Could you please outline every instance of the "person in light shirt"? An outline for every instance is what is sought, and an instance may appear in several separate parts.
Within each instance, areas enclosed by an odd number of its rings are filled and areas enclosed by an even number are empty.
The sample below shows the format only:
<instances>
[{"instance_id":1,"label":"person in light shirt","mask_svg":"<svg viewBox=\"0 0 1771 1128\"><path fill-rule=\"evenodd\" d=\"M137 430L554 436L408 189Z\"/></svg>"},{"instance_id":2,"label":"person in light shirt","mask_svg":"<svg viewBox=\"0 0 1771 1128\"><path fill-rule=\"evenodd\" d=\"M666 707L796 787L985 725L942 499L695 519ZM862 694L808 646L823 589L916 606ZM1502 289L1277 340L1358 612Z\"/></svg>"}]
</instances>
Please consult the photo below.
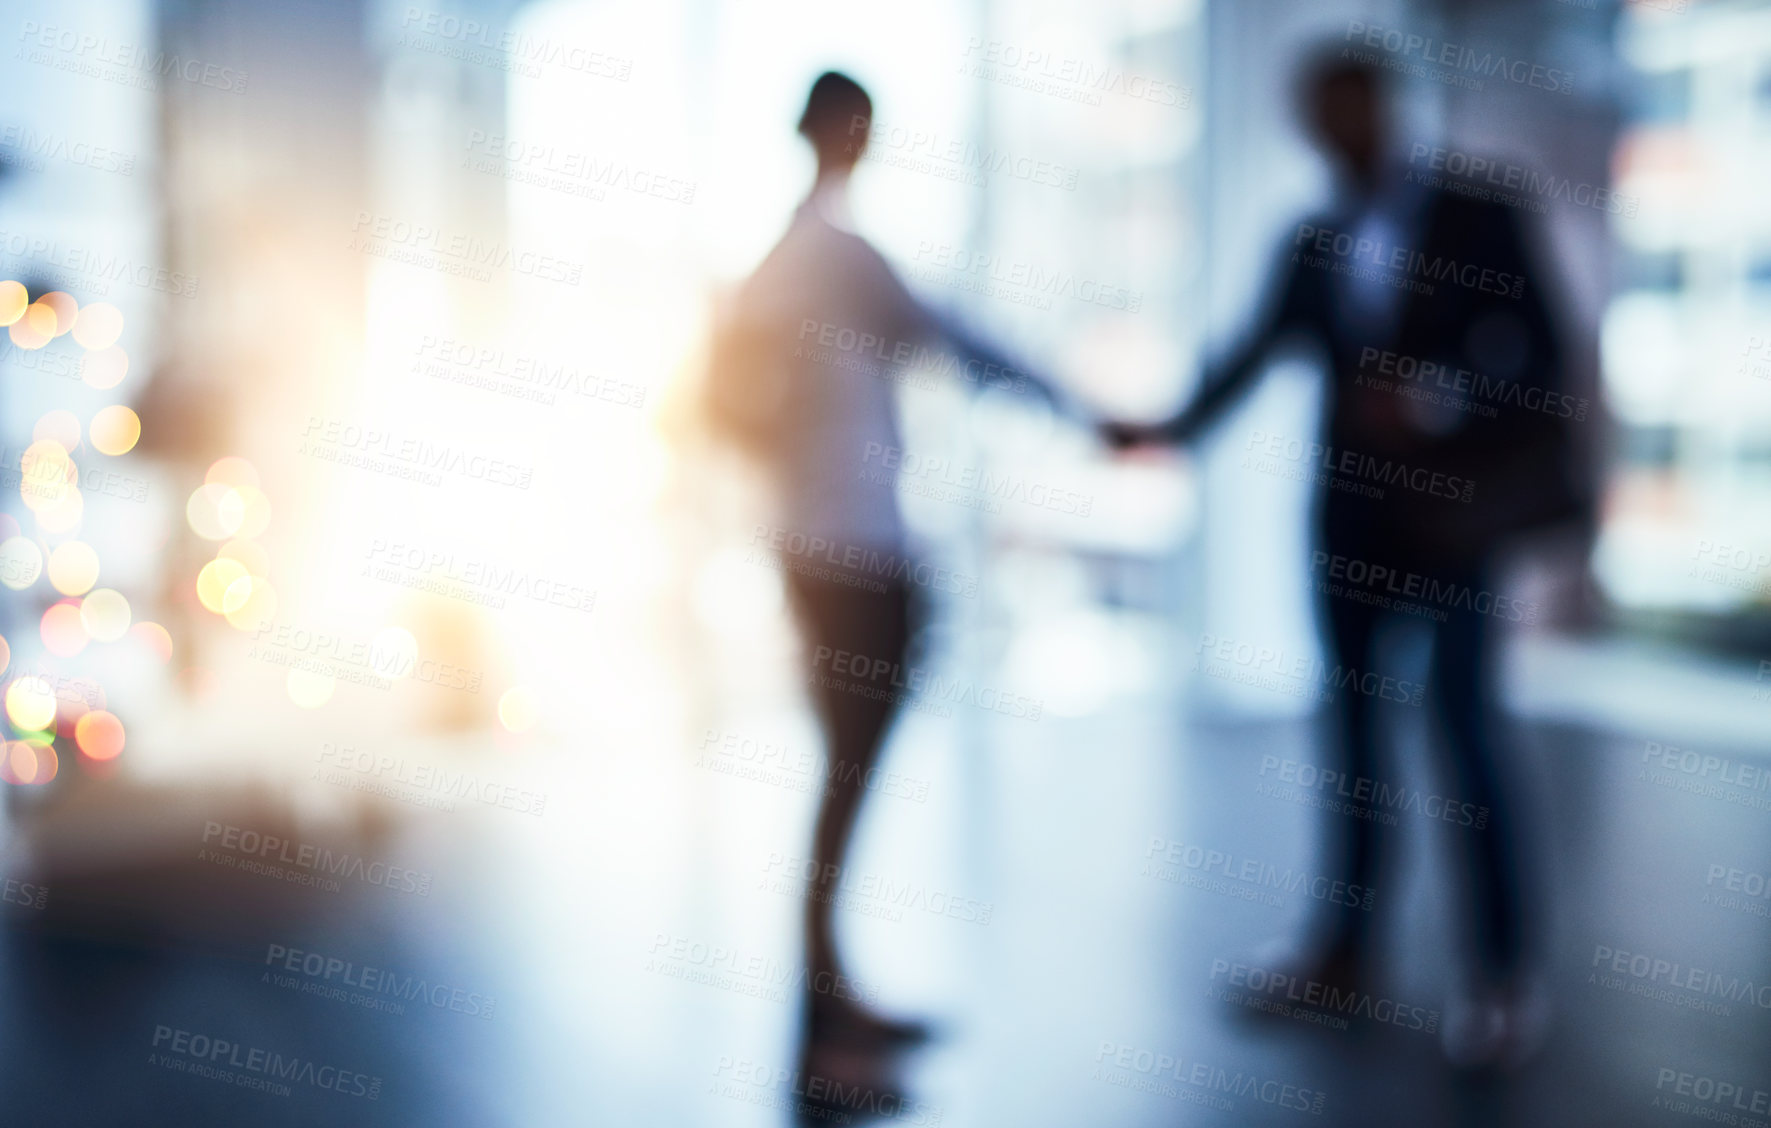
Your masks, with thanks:
<instances>
[{"instance_id":1,"label":"person in light shirt","mask_svg":"<svg viewBox=\"0 0 1771 1128\"><path fill-rule=\"evenodd\" d=\"M917 301L879 252L856 231L849 205L849 179L868 142L873 106L865 90L845 75L829 71L814 81L798 128L817 156L815 183L778 243L719 314L708 381L711 414L725 432L757 458L772 483L787 589L810 662L808 681L825 740L830 780L817 814L811 856L818 875L810 882L804 922L808 982L801 1068L806 1074L888 1089L890 1056L927 1036L922 1025L887 1019L829 986L848 981L833 935L833 909L845 856L873 767L903 691L922 601L945 577L914 555L897 500L895 471L902 445L895 405L895 385L914 370L905 358L929 358L971 388L1037 392L1055 401L1049 387L958 323ZM857 677L855 657L881 674ZM840 672L829 665L831 655L852 656Z\"/></svg>"}]
</instances>

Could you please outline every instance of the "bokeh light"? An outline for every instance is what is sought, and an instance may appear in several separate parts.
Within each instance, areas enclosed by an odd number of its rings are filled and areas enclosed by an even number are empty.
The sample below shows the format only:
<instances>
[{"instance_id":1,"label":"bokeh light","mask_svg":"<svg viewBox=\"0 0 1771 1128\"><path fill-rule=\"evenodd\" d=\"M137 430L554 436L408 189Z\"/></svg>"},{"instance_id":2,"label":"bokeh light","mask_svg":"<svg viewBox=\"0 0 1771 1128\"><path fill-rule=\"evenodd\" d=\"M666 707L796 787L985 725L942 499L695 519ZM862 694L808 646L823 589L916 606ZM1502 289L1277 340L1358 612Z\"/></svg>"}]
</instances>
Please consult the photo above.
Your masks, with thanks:
<instances>
[{"instance_id":1,"label":"bokeh light","mask_svg":"<svg viewBox=\"0 0 1771 1128\"><path fill-rule=\"evenodd\" d=\"M27 731L44 731L53 723L56 709L55 697L47 680L38 676L24 676L15 679L8 685L5 696L6 715L16 729Z\"/></svg>"},{"instance_id":2,"label":"bokeh light","mask_svg":"<svg viewBox=\"0 0 1771 1128\"><path fill-rule=\"evenodd\" d=\"M94 415L89 428L89 433L93 447L106 455L119 456L133 449L141 435L141 425L138 415L130 408L123 405L111 405L102 409Z\"/></svg>"},{"instance_id":3,"label":"bokeh light","mask_svg":"<svg viewBox=\"0 0 1771 1128\"><path fill-rule=\"evenodd\" d=\"M54 337L56 316L52 308L38 303L33 303L27 307L22 316L8 327L8 334L14 345L22 349L32 350L42 348Z\"/></svg>"},{"instance_id":4,"label":"bokeh light","mask_svg":"<svg viewBox=\"0 0 1771 1128\"><path fill-rule=\"evenodd\" d=\"M271 510L269 498L255 486L239 485L232 488L232 492L240 499L242 510L241 520L234 533L238 538L250 540L263 534L269 526L271 519Z\"/></svg>"},{"instance_id":5,"label":"bokeh light","mask_svg":"<svg viewBox=\"0 0 1771 1128\"><path fill-rule=\"evenodd\" d=\"M224 613L230 625L239 630L249 632L263 629L274 623L278 605L276 590L268 581L260 577L248 576L231 583L224 598Z\"/></svg>"},{"instance_id":6,"label":"bokeh light","mask_svg":"<svg viewBox=\"0 0 1771 1128\"><path fill-rule=\"evenodd\" d=\"M21 535L15 535L0 543L0 583L13 590L23 590L34 584L43 571L43 553L35 542Z\"/></svg>"},{"instance_id":7,"label":"bokeh light","mask_svg":"<svg viewBox=\"0 0 1771 1128\"><path fill-rule=\"evenodd\" d=\"M35 424L33 430L33 441L50 440L56 442L66 451L73 451L80 446L81 427L78 417L71 411L64 409L55 409L44 414Z\"/></svg>"},{"instance_id":8,"label":"bokeh light","mask_svg":"<svg viewBox=\"0 0 1771 1128\"><path fill-rule=\"evenodd\" d=\"M216 483L207 483L194 490L188 501L186 509L187 520L194 533L205 539L221 541L231 539L239 530L246 516L246 502L237 491L228 485Z\"/></svg>"},{"instance_id":9,"label":"bokeh light","mask_svg":"<svg viewBox=\"0 0 1771 1128\"><path fill-rule=\"evenodd\" d=\"M127 353L123 348L114 345L108 348L88 353L83 361L82 378L88 386L102 390L116 387L127 375L129 364Z\"/></svg>"},{"instance_id":10,"label":"bokeh light","mask_svg":"<svg viewBox=\"0 0 1771 1128\"><path fill-rule=\"evenodd\" d=\"M0 637L0 673L3 673L10 664L10 645L4 637Z\"/></svg>"},{"instance_id":11,"label":"bokeh light","mask_svg":"<svg viewBox=\"0 0 1771 1128\"><path fill-rule=\"evenodd\" d=\"M46 744L19 740L6 742L0 753L0 779L10 784L27 785L45 782L54 777L56 766L53 753Z\"/></svg>"},{"instance_id":12,"label":"bokeh light","mask_svg":"<svg viewBox=\"0 0 1771 1128\"><path fill-rule=\"evenodd\" d=\"M200 603L208 610L217 614L222 614L229 610L228 604L229 594L236 582L250 577L244 565L232 558L222 557L210 561L200 571L197 579L196 588ZM242 605L250 595L250 588L239 593L235 607Z\"/></svg>"},{"instance_id":13,"label":"bokeh light","mask_svg":"<svg viewBox=\"0 0 1771 1128\"><path fill-rule=\"evenodd\" d=\"M66 446L54 439L38 439L29 445L20 457L20 496L27 506L36 511L54 508L64 501L77 482L78 472Z\"/></svg>"},{"instance_id":14,"label":"bokeh light","mask_svg":"<svg viewBox=\"0 0 1771 1128\"><path fill-rule=\"evenodd\" d=\"M83 541L67 541L51 551L48 560L48 572L50 583L60 594L79 597L89 591L96 582L100 571L100 562L96 551Z\"/></svg>"},{"instance_id":15,"label":"bokeh light","mask_svg":"<svg viewBox=\"0 0 1771 1128\"><path fill-rule=\"evenodd\" d=\"M228 586L222 597L221 610L224 615L230 615L245 607L252 597L255 581L249 574L233 580Z\"/></svg>"},{"instance_id":16,"label":"bokeh light","mask_svg":"<svg viewBox=\"0 0 1771 1128\"><path fill-rule=\"evenodd\" d=\"M83 623L79 605L72 601L61 601L48 608L40 620L40 634L45 647L52 653L61 657L72 657L82 652L91 639Z\"/></svg>"},{"instance_id":17,"label":"bokeh light","mask_svg":"<svg viewBox=\"0 0 1771 1128\"><path fill-rule=\"evenodd\" d=\"M540 705L539 698L535 691L527 687L517 686L509 689L500 697L497 708L500 721L507 730L516 733L526 732L533 728L539 717Z\"/></svg>"},{"instance_id":18,"label":"bokeh light","mask_svg":"<svg viewBox=\"0 0 1771 1128\"><path fill-rule=\"evenodd\" d=\"M415 668L418 654L418 644L411 632L399 626L389 626L378 631L371 640L369 662L379 676L394 680L402 679L410 675Z\"/></svg>"},{"instance_id":19,"label":"bokeh light","mask_svg":"<svg viewBox=\"0 0 1771 1128\"><path fill-rule=\"evenodd\" d=\"M295 704L303 708L313 709L325 704L332 697L336 683L331 676L304 670L290 669L286 678L286 687L288 695Z\"/></svg>"},{"instance_id":20,"label":"bokeh light","mask_svg":"<svg viewBox=\"0 0 1771 1128\"><path fill-rule=\"evenodd\" d=\"M126 737L124 726L114 714L103 710L93 710L80 717L75 728L75 741L81 753L93 760L102 761L115 760L124 749Z\"/></svg>"},{"instance_id":21,"label":"bokeh light","mask_svg":"<svg viewBox=\"0 0 1771 1128\"><path fill-rule=\"evenodd\" d=\"M58 720L75 721L88 710L106 708L106 699L103 689L95 679L85 676L77 676L62 683L57 693Z\"/></svg>"},{"instance_id":22,"label":"bokeh light","mask_svg":"<svg viewBox=\"0 0 1771 1128\"><path fill-rule=\"evenodd\" d=\"M170 661L174 651L173 642L169 632L159 623L151 621L143 621L134 624L129 631L130 636L147 649L162 663Z\"/></svg>"},{"instance_id":23,"label":"bokeh light","mask_svg":"<svg viewBox=\"0 0 1771 1128\"><path fill-rule=\"evenodd\" d=\"M76 679L61 686L57 693L57 709L54 730L57 735L69 739L73 737L79 719L92 709L102 707L102 694L90 679Z\"/></svg>"},{"instance_id":24,"label":"bokeh light","mask_svg":"<svg viewBox=\"0 0 1771 1128\"><path fill-rule=\"evenodd\" d=\"M261 488L261 481L258 472L252 463L240 456L227 456L215 461L206 473L205 483L227 486L250 486L254 488Z\"/></svg>"},{"instance_id":25,"label":"bokeh light","mask_svg":"<svg viewBox=\"0 0 1771 1128\"><path fill-rule=\"evenodd\" d=\"M37 523L44 531L55 534L72 533L80 524L84 511L84 496L78 489L70 489L52 505L37 509L35 516Z\"/></svg>"},{"instance_id":26,"label":"bokeh light","mask_svg":"<svg viewBox=\"0 0 1771 1128\"><path fill-rule=\"evenodd\" d=\"M110 589L98 589L87 596L80 604L80 616L86 631L94 640L102 642L113 642L123 637L130 627L132 612L127 599L117 591Z\"/></svg>"},{"instance_id":27,"label":"bokeh light","mask_svg":"<svg viewBox=\"0 0 1771 1128\"><path fill-rule=\"evenodd\" d=\"M217 557L229 557L240 561L254 578L268 577L270 564L268 551L261 545L254 541L236 538L225 543L217 553Z\"/></svg>"},{"instance_id":28,"label":"bokeh light","mask_svg":"<svg viewBox=\"0 0 1771 1128\"><path fill-rule=\"evenodd\" d=\"M9 326L19 321L29 304L28 292L22 284L14 280L0 281L0 325Z\"/></svg>"},{"instance_id":29,"label":"bokeh light","mask_svg":"<svg viewBox=\"0 0 1771 1128\"><path fill-rule=\"evenodd\" d=\"M55 322L51 332L53 336L59 337L73 330L78 314L78 304L71 294L61 291L51 291L41 296L36 303L53 311Z\"/></svg>"},{"instance_id":30,"label":"bokeh light","mask_svg":"<svg viewBox=\"0 0 1771 1128\"><path fill-rule=\"evenodd\" d=\"M73 330L75 341L87 350L99 350L106 349L115 344L123 332L124 320L121 311L111 303L99 302L88 305L79 311Z\"/></svg>"}]
</instances>

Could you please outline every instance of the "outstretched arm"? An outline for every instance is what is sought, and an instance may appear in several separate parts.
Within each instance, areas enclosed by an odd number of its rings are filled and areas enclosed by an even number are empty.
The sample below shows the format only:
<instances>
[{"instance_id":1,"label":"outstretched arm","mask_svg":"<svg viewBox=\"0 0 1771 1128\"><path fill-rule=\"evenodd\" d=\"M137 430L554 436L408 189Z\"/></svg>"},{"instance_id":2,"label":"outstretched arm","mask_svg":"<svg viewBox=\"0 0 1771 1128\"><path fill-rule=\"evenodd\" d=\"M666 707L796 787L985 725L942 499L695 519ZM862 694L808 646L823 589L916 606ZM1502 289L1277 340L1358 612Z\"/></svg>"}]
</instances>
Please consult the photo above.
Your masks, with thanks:
<instances>
[{"instance_id":1,"label":"outstretched arm","mask_svg":"<svg viewBox=\"0 0 1771 1128\"><path fill-rule=\"evenodd\" d=\"M1074 417L1081 413L1049 376L1036 372L1007 354L952 313L919 304L925 333L944 341L953 349L968 381L980 387L1000 387L1016 392L1029 389L1046 400L1055 412Z\"/></svg>"},{"instance_id":2,"label":"outstretched arm","mask_svg":"<svg viewBox=\"0 0 1771 1128\"><path fill-rule=\"evenodd\" d=\"M1201 388L1190 403L1172 418L1154 425L1111 423L1105 428L1109 442L1122 447L1154 442L1181 443L1189 441L1199 432L1213 423L1248 390L1262 370L1267 352L1289 332L1311 329L1320 315L1312 306L1320 289L1303 272L1299 265L1282 260L1276 275L1282 279L1277 297L1269 301L1266 313L1233 353L1207 373Z\"/></svg>"},{"instance_id":3,"label":"outstretched arm","mask_svg":"<svg viewBox=\"0 0 1771 1128\"><path fill-rule=\"evenodd\" d=\"M941 342L953 352L958 376L967 383L980 388L993 387L1019 393L1029 389L1046 400L1055 412L1076 418L1086 416L1049 375L1035 371L992 342L955 313L932 306L916 298L881 257L877 284L890 302L896 320L905 336Z\"/></svg>"}]
</instances>

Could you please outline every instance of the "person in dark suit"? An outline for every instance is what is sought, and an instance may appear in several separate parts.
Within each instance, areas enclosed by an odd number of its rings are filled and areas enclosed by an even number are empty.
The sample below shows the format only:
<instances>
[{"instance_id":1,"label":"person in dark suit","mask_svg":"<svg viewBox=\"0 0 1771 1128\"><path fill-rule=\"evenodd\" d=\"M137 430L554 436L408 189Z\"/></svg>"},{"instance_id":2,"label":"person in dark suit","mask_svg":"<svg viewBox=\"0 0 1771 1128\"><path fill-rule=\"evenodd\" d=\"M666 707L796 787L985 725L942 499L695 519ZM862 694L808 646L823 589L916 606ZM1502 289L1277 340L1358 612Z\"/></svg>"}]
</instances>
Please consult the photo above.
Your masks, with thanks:
<instances>
[{"instance_id":1,"label":"person in dark suit","mask_svg":"<svg viewBox=\"0 0 1771 1128\"><path fill-rule=\"evenodd\" d=\"M1519 1057L1541 1029L1541 1002L1525 966L1526 917L1514 805L1497 755L1495 642L1500 622L1525 618L1519 604L1494 596L1496 553L1515 535L1579 514L1584 504L1566 439L1575 400L1563 392L1563 349L1547 290L1513 211L1400 173L1387 162L1386 73L1333 53L1306 70L1299 96L1309 124L1344 179L1339 205L1288 230L1275 299L1246 341L1206 378L1192 403L1165 424L1107 424L1106 437L1117 446L1184 442L1213 423L1253 384L1274 348L1291 340L1316 347L1327 371L1320 449L1306 454L1317 490L1312 571L1333 663L1341 670L1371 670L1378 636L1401 601L1427 621L1432 637L1430 688L1445 730L1448 796L1488 812L1484 827L1459 826L1467 868L1472 972L1446 1016L1444 1043L1453 1060L1473 1067ZM1339 985L1357 982L1368 957L1368 913L1335 906L1313 941L1280 959L1304 976ZM1378 698L1345 685L1334 695L1335 749L1344 778L1394 784L1396 774L1379 763ZM1375 821L1334 814L1348 881L1372 888L1380 851Z\"/></svg>"}]
</instances>

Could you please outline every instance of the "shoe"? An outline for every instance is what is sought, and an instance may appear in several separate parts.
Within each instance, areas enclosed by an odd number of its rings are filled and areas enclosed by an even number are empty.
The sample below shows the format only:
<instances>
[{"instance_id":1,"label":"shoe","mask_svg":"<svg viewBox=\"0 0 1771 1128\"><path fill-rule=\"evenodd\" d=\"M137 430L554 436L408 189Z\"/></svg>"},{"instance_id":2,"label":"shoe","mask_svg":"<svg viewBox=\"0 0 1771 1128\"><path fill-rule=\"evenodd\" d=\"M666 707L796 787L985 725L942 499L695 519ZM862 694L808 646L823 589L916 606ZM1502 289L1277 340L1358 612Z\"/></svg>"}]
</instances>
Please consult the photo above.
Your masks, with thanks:
<instances>
[{"instance_id":1,"label":"shoe","mask_svg":"<svg viewBox=\"0 0 1771 1128\"><path fill-rule=\"evenodd\" d=\"M1347 996L1359 990L1363 982L1364 957L1356 943L1351 941L1337 941L1324 945L1291 939L1270 941L1257 949L1244 960L1248 967L1261 969L1270 979L1282 976L1292 984L1321 984L1323 996L1334 997ZM1285 1017L1284 1012L1249 1004L1246 998L1233 1004L1239 1017L1251 1022L1270 1022ZM1249 989L1242 991L1246 997L1257 999L1269 992Z\"/></svg>"},{"instance_id":2,"label":"shoe","mask_svg":"<svg viewBox=\"0 0 1771 1128\"><path fill-rule=\"evenodd\" d=\"M1440 1030L1442 1049L1449 1063L1460 1069L1513 1071L1523 1066L1542 1048L1552 1014L1549 993L1539 975L1513 975L1500 982L1465 988L1448 1001Z\"/></svg>"},{"instance_id":3,"label":"shoe","mask_svg":"<svg viewBox=\"0 0 1771 1128\"><path fill-rule=\"evenodd\" d=\"M923 1044L933 1038L933 1029L927 1024L919 1021L887 1018L857 1003L827 995L808 994L805 1027L807 1040L867 1051L900 1052Z\"/></svg>"},{"instance_id":4,"label":"shoe","mask_svg":"<svg viewBox=\"0 0 1771 1128\"><path fill-rule=\"evenodd\" d=\"M1357 942L1344 940L1322 944L1293 940L1271 941L1257 949L1248 960L1250 967L1258 967L1270 973L1288 976L1294 981L1317 982L1329 988L1345 992L1359 989L1364 981L1364 956Z\"/></svg>"},{"instance_id":5,"label":"shoe","mask_svg":"<svg viewBox=\"0 0 1771 1128\"><path fill-rule=\"evenodd\" d=\"M798 1125L860 1124L876 1116L892 1117L907 1104L898 1069L902 1052L880 1043L865 1044L855 1041L853 1032L843 1036L815 1038L808 1033L803 1042L794 1083L795 1120Z\"/></svg>"}]
</instances>

